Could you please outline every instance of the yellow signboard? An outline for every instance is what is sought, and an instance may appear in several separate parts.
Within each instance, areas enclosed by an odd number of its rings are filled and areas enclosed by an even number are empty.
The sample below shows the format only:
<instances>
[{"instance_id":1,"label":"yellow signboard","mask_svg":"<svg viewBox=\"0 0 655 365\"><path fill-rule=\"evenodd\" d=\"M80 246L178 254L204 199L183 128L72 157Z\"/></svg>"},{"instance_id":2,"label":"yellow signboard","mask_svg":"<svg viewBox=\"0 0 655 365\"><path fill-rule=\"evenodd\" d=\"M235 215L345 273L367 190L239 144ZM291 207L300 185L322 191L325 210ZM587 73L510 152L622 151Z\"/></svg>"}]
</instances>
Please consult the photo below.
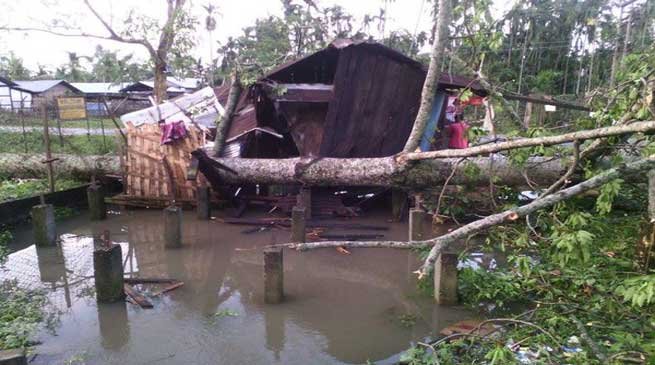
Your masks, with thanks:
<instances>
[{"instance_id":1,"label":"yellow signboard","mask_svg":"<svg viewBox=\"0 0 655 365\"><path fill-rule=\"evenodd\" d=\"M77 120L86 118L86 110L85 99L82 97L58 97L57 100L59 119L62 120Z\"/></svg>"}]
</instances>

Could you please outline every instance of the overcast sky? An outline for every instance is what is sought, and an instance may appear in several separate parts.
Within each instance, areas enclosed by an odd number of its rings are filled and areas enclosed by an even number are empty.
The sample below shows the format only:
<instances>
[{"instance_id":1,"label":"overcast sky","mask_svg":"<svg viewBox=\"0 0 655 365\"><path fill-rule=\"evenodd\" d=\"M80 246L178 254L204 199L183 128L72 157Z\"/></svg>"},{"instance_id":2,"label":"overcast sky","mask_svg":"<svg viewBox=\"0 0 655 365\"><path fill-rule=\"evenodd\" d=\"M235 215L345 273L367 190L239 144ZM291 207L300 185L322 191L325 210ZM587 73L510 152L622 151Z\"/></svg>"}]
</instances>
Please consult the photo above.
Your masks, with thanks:
<instances>
[{"instance_id":1,"label":"overcast sky","mask_svg":"<svg viewBox=\"0 0 655 365\"><path fill-rule=\"evenodd\" d=\"M97 44L110 49L119 51L123 55L131 53L143 61L148 56L140 46L131 46L108 41L84 38L69 38L34 32L0 32L0 56L13 52L24 59L25 65L34 71L39 63L51 69L68 61L67 51L73 51L80 55L92 55ZM42 27L56 19L63 19L78 26L88 33L106 35L98 22L86 8L81 0L0 0L0 23L16 27ZM224 41L230 36L236 36L240 34L243 27L254 24L255 20L270 15L281 15L282 7L279 0L189 0L195 13L201 21L195 55L206 61L209 57L209 40L203 27L204 11L200 6L211 2L219 8L217 27L212 36L214 40ZM406 29L411 32L430 29L430 0L395 0L386 4L388 15L387 30ZM155 10L154 16L163 18L165 9L164 0L90 0L100 13L118 29L122 27L121 21L130 9L135 8L137 13L147 13ZM365 14L376 14L385 3L381 0L314 0L321 6L336 4L343 6L347 11L360 19ZM507 1L497 1L499 8L493 12L500 12L508 8Z\"/></svg>"}]
</instances>

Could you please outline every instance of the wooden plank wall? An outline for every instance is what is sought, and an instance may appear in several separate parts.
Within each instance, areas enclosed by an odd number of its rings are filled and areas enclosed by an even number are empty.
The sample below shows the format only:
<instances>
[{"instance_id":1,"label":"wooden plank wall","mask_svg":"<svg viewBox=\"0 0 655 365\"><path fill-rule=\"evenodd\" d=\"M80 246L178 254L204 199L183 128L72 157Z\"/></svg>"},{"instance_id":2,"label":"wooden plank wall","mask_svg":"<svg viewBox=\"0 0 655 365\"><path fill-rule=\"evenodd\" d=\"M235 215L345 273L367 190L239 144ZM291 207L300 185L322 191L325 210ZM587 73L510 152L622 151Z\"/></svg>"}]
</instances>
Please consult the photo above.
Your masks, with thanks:
<instances>
[{"instance_id":1,"label":"wooden plank wall","mask_svg":"<svg viewBox=\"0 0 655 365\"><path fill-rule=\"evenodd\" d=\"M164 199L195 202L196 196L196 187L200 184L206 184L205 176L199 175L196 181L186 181L186 172L191 159L191 152L205 144L205 135L199 128L193 127L187 129L188 133L187 137L171 144L160 145L161 133L158 124L145 124L135 127L130 123L126 123L128 143L125 161L127 184L126 195L146 199L160 200Z\"/></svg>"},{"instance_id":2,"label":"wooden plank wall","mask_svg":"<svg viewBox=\"0 0 655 365\"><path fill-rule=\"evenodd\" d=\"M334 81L334 98L329 104L320 152L321 157L375 157L388 156L401 151L410 133L420 100L420 96L425 75L423 71L408 63L398 61L383 54L360 47L347 47L341 51Z\"/></svg>"}]
</instances>

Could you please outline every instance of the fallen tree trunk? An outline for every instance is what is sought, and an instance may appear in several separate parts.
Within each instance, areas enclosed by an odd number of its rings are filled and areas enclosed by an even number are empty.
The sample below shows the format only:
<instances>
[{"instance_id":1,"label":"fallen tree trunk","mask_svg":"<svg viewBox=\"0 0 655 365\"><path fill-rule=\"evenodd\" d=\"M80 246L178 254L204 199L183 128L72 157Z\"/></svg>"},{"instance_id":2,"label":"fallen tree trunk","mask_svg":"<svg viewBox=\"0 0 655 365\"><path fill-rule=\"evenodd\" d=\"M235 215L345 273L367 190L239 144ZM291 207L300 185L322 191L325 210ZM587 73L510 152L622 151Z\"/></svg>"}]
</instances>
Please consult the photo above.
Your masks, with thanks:
<instances>
[{"instance_id":1,"label":"fallen tree trunk","mask_svg":"<svg viewBox=\"0 0 655 365\"><path fill-rule=\"evenodd\" d=\"M544 208L550 207L560 202L599 187L615 179L648 171L655 168L655 155L611 169L578 184L536 200L528 204L486 217L465 225L447 234L428 240L406 242L400 241L331 241L281 244L274 246L288 247L300 250L341 247L356 248L389 248L406 249L426 247L432 247L421 268L416 272L421 277L427 275L432 269L436 260L440 254L448 249L451 244L458 241L497 225L514 222L523 217Z\"/></svg>"},{"instance_id":2,"label":"fallen tree trunk","mask_svg":"<svg viewBox=\"0 0 655 365\"><path fill-rule=\"evenodd\" d=\"M412 161L399 159L394 156L378 158L305 158L271 159L211 158L202 149L192 152L198 158L200 171L216 186L223 184L299 184L315 186L377 186L407 188L427 188L442 185L455 167L456 173L450 181L453 184L488 184L492 176L497 183L516 186L527 186L526 176L536 185L546 187L556 181L568 168L558 159L536 157L529 160L523 170L515 167L507 157L500 155L485 157L469 158L466 163L457 163L460 159L452 158ZM472 163L479 172L475 174L466 174L471 168Z\"/></svg>"},{"instance_id":3,"label":"fallen tree trunk","mask_svg":"<svg viewBox=\"0 0 655 365\"><path fill-rule=\"evenodd\" d=\"M120 175L121 173L119 157L114 155L87 155L87 156L63 154L56 154L52 157L57 159L53 164L54 171L56 176L61 177L74 178L82 180L89 180L92 175L98 176L105 175ZM1 153L0 156L0 175L4 177L15 178L42 178L47 176L47 164L41 162L45 159L42 155Z\"/></svg>"},{"instance_id":4,"label":"fallen tree trunk","mask_svg":"<svg viewBox=\"0 0 655 365\"><path fill-rule=\"evenodd\" d=\"M434 187L444 183L452 174L451 184L488 184L491 178L495 183L515 186L546 187L557 181L568 170L560 158L531 157L522 168L515 167L507 157L494 153L513 149L537 146L548 146L571 142L644 132L655 130L655 120L569 133L553 136L526 138L462 149L452 149L414 153L402 153L395 156L375 158L313 158L267 159L213 158L201 149L192 153L200 161L199 168L213 185L250 183L255 184L300 184L316 186L379 186L412 189ZM473 174L464 173L471 170L471 163L479 173ZM462 158L466 158L466 163L460 163ZM473 157L488 154L488 157Z\"/></svg>"}]
</instances>

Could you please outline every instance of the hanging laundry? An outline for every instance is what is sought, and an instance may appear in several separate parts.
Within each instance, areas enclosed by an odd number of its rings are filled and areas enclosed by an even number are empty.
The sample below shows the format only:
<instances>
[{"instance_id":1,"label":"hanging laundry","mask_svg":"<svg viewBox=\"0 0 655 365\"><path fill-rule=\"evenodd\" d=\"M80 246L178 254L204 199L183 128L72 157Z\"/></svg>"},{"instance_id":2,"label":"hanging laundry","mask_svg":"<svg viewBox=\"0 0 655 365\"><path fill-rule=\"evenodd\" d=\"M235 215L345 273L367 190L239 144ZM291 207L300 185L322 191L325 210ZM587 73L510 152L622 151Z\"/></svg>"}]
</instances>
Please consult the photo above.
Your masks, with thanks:
<instances>
[{"instance_id":1,"label":"hanging laundry","mask_svg":"<svg viewBox=\"0 0 655 365\"><path fill-rule=\"evenodd\" d=\"M177 140L184 139L187 135L187 131L183 121L177 121L179 122L164 123L160 124L161 136L161 144L170 144Z\"/></svg>"}]
</instances>

